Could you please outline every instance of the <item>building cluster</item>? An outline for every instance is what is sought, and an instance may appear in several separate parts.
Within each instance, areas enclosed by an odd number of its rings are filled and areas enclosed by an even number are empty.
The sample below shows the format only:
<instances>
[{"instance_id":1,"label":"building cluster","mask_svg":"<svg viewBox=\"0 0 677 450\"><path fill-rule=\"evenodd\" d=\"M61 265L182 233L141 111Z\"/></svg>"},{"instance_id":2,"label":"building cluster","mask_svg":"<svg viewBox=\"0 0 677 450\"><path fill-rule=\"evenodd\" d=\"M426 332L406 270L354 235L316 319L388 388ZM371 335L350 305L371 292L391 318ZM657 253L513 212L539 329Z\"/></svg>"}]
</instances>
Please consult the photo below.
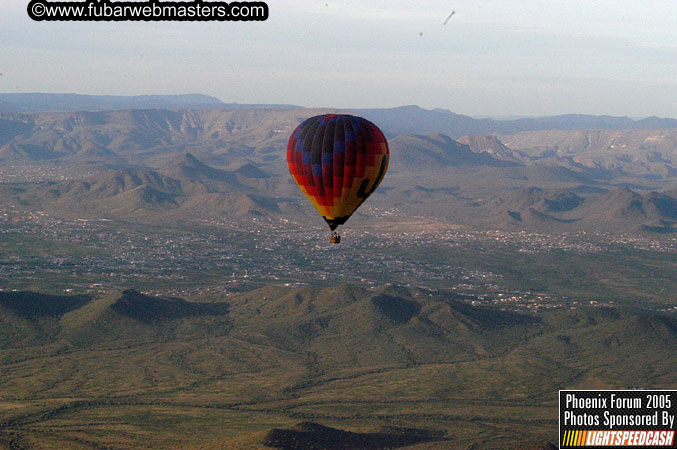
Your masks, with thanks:
<instances>
[{"instance_id":1,"label":"building cluster","mask_svg":"<svg viewBox=\"0 0 677 450\"><path fill-rule=\"evenodd\" d=\"M389 283L455 292L475 305L492 305L505 309L529 311L579 306L565 298L554 298L543 293L511 290L503 286L503 274L478 268L478 261L458 256L502 248L526 252L600 252L619 245L668 252L677 252L676 241L668 239L656 241L635 237L582 234L554 235L518 232L456 230L394 232L347 229L341 245L329 245L327 229L309 226L284 218L273 219L257 217L246 220L219 218L204 220L197 226L176 228L80 218L66 219L54 217L43 211L32 212L9 206L0 207L0 235L10 236L17 241L16 245L0 247L0 285L15 288L33 288L42 282L50 288L74 289L79 292L101 293L130 287L151 293L181 296L221 296L267 284L286 286L353 284L375 286Z\"/></svg>"}]
</instances>

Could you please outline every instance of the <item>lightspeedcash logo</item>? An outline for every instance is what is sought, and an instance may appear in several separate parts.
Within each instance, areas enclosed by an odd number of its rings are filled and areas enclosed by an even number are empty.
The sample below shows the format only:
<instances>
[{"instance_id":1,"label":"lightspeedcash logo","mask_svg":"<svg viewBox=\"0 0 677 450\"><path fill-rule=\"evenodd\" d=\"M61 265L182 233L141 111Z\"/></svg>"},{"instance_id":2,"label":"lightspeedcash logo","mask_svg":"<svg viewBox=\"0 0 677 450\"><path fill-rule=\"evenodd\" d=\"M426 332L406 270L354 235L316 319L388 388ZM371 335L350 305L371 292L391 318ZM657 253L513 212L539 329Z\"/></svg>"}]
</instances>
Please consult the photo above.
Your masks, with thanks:
<instances>
[{"instance_id":1,"label":"lightspeedcash logo","mask_svg":"<svg viewBox=\"0 0 677 450\"><path fill-rule=\"evenodd\" d=\"M622 391L559 391L560 437L560 449L591 448L636 449L660 448L669 449L677 448L675 440L677 409L677 391L626 390Z\"/></svg>"},{"instance_id":2,"label":"lightspeedcash logo","mask_svg":"<svg viewBox=\"0 0 677 450\"><path fill-rule=\"evenodd\" d=\"M675 441L675 431L645 430L636 431L628 430L619 430L615 431L601 430L568 430L562 437L562 448L601 448L605 447L622 448L673 448Z\"/></svg>"}]
</instances>

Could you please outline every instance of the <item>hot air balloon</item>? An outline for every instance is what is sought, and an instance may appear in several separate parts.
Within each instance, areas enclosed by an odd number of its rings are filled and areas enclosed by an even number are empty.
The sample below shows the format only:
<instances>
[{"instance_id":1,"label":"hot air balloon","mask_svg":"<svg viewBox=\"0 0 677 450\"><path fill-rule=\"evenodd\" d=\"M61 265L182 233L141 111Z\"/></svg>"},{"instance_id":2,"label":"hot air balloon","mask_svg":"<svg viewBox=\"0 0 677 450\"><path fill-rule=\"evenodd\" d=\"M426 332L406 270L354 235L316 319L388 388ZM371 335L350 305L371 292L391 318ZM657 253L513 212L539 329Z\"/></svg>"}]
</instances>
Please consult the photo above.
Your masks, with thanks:
<instances>
[{"instance_id":1,"label":"hot air balloon","mask_svg":"<svg viewBox=\"0 0 677 450\"><path fill-rule=\"evenodd\" d=\"M290 173L300 189L326 221L333 233L330 242L335 243L340 242L340 236L335 231L338 226L344 224L361 204L373 193L381 182L388 168L389 150L386 138L376 125L363 118L350 115L327 114L309 118L300 124L290 137L287 148L287 160Z\"/></svg>"}]
</instances>

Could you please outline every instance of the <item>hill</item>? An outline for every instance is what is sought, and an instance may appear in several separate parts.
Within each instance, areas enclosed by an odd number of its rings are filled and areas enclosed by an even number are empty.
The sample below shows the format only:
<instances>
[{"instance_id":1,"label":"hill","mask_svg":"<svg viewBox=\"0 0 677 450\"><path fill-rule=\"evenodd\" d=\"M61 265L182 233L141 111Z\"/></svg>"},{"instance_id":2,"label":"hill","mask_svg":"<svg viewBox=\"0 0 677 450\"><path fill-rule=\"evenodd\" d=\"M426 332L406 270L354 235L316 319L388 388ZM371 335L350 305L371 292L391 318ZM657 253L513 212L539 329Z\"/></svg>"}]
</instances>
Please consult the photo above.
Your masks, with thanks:
<instances>
[{"instance_id":1,"label":"hill","mask_svg":"<svg viewBox=\"0 0 677 450\"><path fill-rule=\"evenodd\" d=\"M651 192L645 195L641 195L627 188L620 188L590 200L580 212L588 221L607 224L620 222L625 224L632 223L637 227L658 232L673 232L677 223L677 198L668 195L663 193Z\"/></svg>"},{"instance_id":2,"label":"hill","mask_svg":"<svg viewBox=\"0 0 677 450\"><path fill-rule=\"evenodd\" d=\"M135 218L141 220L159 220L163 217L174 217L182 221L187 217L200 218L222 215L237 217L252 214L264 215L278 210L278 200L259 194L258 189L271 194L275 192L275 182L271 182L265 172L252 166L245 167L232 171L217 169L206 165L190 154L186 154L178 161L165 168L162 172L139 169L106 170L82 180L44 183L15 189L0 190L0 196L5 202L16 203L38 209L47 210L59 215L107 219Z\"/></svg>"},{"instance_id":3,"label":"hill","mask_svg":"<svg viewBox=\"0 0 677 450\"><path fill-rule=\"evenodd\" d=\"M474 212L473 222L500 228L543 230L558 232L570 230L604 231L616 233L637 233L641 232L664 233L674 232L677 209L677 200L665 193L653 192L640 194L627 188L617 188L599 193L592 193L563 189L543 189L534 187L505 190L498 194L487 197L480 202L474 202L471 207Z\"/></svg>"},{"instance_id":4,"label":"hill","mask_svg":"<svg viewBox=\"0 0 677 450\"><path fill-rule=\"evenodd\" d=\"M195 193L232 192L270 192L275 190L278 180L271 180L268 174L251 163L246 163L234 170L224 170L215 168L205 164L190 153L186 153L183 157L160 170L162 173L181 182L185 190Z\"/></svg>"},{"instance_id":5,"label":"hill","mask_svg":"<svg viewBox=\"0 0 677 450\"><path fill-rule=\"evenodd\" d=\"M166 175L180 181L189 190L202 193L241 190L246 188L238 182L236 174L221 170L208 166L197 159L191 153L186 153L180 160L164 168L162 172Z\"/></svg>"},{"instance_id":6,"label":"hill","mask_svg":"<svg viewBox=\"0 0 677 450\"><path fill-rule=\"evenodd\" d=\"M263 442L266 446L283 449L319 449L334 450L354 448L387 449L406 447L423 442L434 441L440 437L426 430L388 428L377 433L353 433L310 422L303 422L290 429L275 429L268 432Z\"/></svg>"},{"instance_id":7,"label":"hill","mask_svg":"<svg viewBox=\"0 0 677 450\"><path fill-rule=\"evenodd\" d=\"M570 388L670 387L675 385L677 324L673 317L639 310L603 308L564 309L533 315L472 306L456 294L393 286L368 289L343 284L335 287L290 289L273 286L206 302L148 296L131 290L95 299L0 293L0 321L18 324L17 303L26 302L21 308L22 328L14 328L13 335L1 334L0 409L0 440L24 447L46 442L63 449L86 446L180 448L288 448L292 445L320 445L328 439L371 444L369 448L403 446L426 441L426 448L506 448L547 448L533 443L557 440L557 389ZM42 327L48 338L34 339L31 331ZM51 304L47 311L29 306ZM636 364L626 365L631 356Z\"/></svg>"},{"instance_id":8,"label":"hill","mask_svg":"<svg viewBox=\"0 0 677 450\"><path fill-rule=\"evenodd\" d=\"M415 170L419 171L458 166L486 166L501 167L521 165L521 163L497 159L487 152L475 152L468 146L458 142L445 135L437 134L432 136L412 135L401 135L391 140L389 144L391 152L392 166L394 170Z\"/></svg>"},{"instance_id":9,"label":"hill","mask_svg":"<svg viewBox=\"0 0 677 450\"><path fill-rule=\"evenodd\" d=\"M494 135L474 135L470 136L466 135L458 139L457 142L468 146L473 152L480 153L487 153L492 157L499 160L518 162L524 161L527 157L509 148L505 145Z\"/></svg>"},{"instance_id":10,"label":"hill","mask_svg":"<svg viewBox=\"0 0 677 450\"><path fill-rule=\"evenodd\" d=\"M80 181L69 181L39 185L19 193L18 198L26 203L67 214L83 215L93 217L121 217L141 211L152 210L159 211L178 206L178 201L184 193L180 182L149 170L124 169L120 170L108 170Z\"/></svg>"},{"instance_id":11,"label":"hill","mask_svg":"<svg viewBox=\"0 0 677 450\"><path fill-rule=\"evenodd\" d=\"M72 297L48 295L30 292L0 292L0 349L20 349L24 347L29 347L43 345L49 345L58 332L58 321L64 314L77 309L88 303L92 299L82 296Z\"/></svg>"},{"instance_id":12,"label":"hill","mask_svg":"<svg viewBox=\"0 0 677 450\"><path fill-rule=\"evenodd\" d=\"M632 175L646 177L674 177L677 173L677 132L673 129L651 131L645 130L599 130L561 131L553 130L524 132L509 136L504 135L499 138L510 148L535 158L548 159L583 169L595 170L608 176Z\"/></svg>"}]
</instances>

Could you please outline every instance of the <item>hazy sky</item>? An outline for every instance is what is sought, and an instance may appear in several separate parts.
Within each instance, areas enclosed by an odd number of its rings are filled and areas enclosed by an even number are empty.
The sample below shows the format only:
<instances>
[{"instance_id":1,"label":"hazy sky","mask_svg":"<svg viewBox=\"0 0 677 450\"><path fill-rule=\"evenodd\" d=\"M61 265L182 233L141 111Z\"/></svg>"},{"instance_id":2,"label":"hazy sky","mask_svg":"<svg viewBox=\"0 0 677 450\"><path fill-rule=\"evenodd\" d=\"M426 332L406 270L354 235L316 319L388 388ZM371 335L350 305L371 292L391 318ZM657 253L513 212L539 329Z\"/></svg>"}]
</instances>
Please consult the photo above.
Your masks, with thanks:
<instances>
[{"instance_id":1,"label":"hazy sky","mask_svg":"<svg viewBox=\"0 0 677 450\"><path fill-rule=\"evenodd\" d=\"M172 22L34 22L26 15L27 0L0 0L0 92L39 92L136 95L141 94L198 93L214 95L226 102L255 103L289 103L306 106L341 107L384 107L415 104L428 108L442 108L469 115L545 115L572 113L677 117L677 0L650 1L602 0L491 0L415 1L271 0L269 21L244 23L228 22L198 23ZM451 11L457 11L446 26L442 24Z\"/></svg>"}]
</instances>

